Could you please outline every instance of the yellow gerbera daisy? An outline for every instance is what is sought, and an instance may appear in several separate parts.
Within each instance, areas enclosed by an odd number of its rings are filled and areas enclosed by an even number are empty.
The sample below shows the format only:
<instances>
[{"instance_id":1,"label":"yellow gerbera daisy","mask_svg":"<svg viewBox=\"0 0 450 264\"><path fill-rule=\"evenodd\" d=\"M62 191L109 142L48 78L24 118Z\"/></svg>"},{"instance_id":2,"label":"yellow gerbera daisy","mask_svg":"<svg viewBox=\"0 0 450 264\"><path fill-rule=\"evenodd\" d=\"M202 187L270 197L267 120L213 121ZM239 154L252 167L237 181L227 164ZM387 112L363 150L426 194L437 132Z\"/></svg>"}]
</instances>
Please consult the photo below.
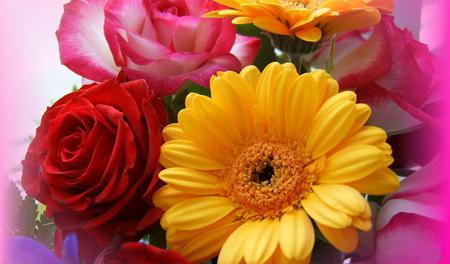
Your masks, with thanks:
<instances>
[{"instance_id":1,"label":"yellow gerbera daisy","mask_svg":"<svg viewBox=\"0 0 450 264\"><path fill-rule=\"evenodd\" d=\"M233 18L232 22L235 24L253 24L265 31L279 35L287 35L296 36L300 39L309 42L316 42L333 34L338 32L349 31L366 28L377 24L380 20L381 16L377 7L384 11L389 11L392 7L392 0L213 0L231 9L218 10L208 13L207 17Z\"/></svg>"},{"instance_id":2,"label":"yellow gerbera daisy","mask_svg":"<svg viewBox=\"0 0 450 264\"><path fill-rule=\"evenodd\" d=\"M161 220L162 227L167 230L167 241L170 248L179 252L193 262L199 263L219 254L218 262L223 264L244 263L308 263L314 243L314 230L310 217L330 243L343 252L352 252L356 247L358 239L356 229L368 231L371 227L371 212L368 204L360 193L385 194L394 191L399 185L398 177L387 167L392 163L391 148L386 142L386 135L383 130L372 126L364 126L371 112L367 104L356 104L356 95L349 91L338 93L338 83L322 70L299 75L292 64L271 63L261 74L255 66L245 67L241 73L229 72L221 73L211 79L211 98L193 93L186 98L186 107L178 115L178 123L168 125L163 132L165 143L161 149L160 163L167 169L162 170L159 176L167 185L161 188L153 197L155 205L166 211Z\"/></svg>"}]
</instances>

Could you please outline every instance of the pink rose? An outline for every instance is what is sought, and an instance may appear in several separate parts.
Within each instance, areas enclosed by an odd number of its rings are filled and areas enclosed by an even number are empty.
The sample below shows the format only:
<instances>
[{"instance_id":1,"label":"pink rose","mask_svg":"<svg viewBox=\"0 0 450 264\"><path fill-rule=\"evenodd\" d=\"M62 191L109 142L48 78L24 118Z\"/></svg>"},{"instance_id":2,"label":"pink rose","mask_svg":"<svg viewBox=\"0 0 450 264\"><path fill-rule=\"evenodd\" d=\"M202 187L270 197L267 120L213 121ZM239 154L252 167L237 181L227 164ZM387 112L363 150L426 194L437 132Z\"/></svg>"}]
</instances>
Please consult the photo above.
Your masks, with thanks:
<instances>
[{"instance_id":1,"label":"pink rose","mask_svg":"<svg viewBox=\"0 0 450 264\"><path fill-rule=\"evenodd\" d=\"M373 113L370 123L380 126L389 132L398 132L418 125L422 123L434 123L435 119L424 110L429 104L434 103L432 94L436 93L434 78L434 57L426 45L414 39L411 33L406 29L402 30L395 25L393 16L384 16L381 22L369 32L354 32L339 36L337 40L335 62L333 76L338 79L341 89L354 90L357 94L360 101L368 104L372 107ZM314 63L318 65L323 64L328 50L326 46L314 59ZM365 33L369 33L369 38L365 38Z\"/></svg>"},{"instance_id":2,"label":"pink rose","mask_svg":"<svg viewBox=\"0 0 450 264\"><path fill-rule=\"evenodd\" d=\"M124 71L128 79L145 79L153 88L157 97L175 93L185 81L190 80L208 87L210 77L218 71L229 70L237 71L253 62L258 52L260 45L260 39L237 35L234 27L228 19L211 19L201 18L204 13L218 8L216 3L210 0L73 0L65 6L65 11L57 35L59 43L62 63L75 72L88 79L100 82L115 77L120 70Z\"/></svg>"},{"instance_id":3,"label":"pink rose","mask_svg":"<svg viewBox=\"0 0 450 264\"><path fill-rule=\"evenodd\" d=\"M448 263L443 260L443 244L446 217L447 184L445 171L448 171L442 167L447 161L446 157L440 153L429 163L403 181L399 190L386 199L378 214L376 226L377 227L375 257L377 263L410 263L421 264Z\"/></svg>"}]
</instances>

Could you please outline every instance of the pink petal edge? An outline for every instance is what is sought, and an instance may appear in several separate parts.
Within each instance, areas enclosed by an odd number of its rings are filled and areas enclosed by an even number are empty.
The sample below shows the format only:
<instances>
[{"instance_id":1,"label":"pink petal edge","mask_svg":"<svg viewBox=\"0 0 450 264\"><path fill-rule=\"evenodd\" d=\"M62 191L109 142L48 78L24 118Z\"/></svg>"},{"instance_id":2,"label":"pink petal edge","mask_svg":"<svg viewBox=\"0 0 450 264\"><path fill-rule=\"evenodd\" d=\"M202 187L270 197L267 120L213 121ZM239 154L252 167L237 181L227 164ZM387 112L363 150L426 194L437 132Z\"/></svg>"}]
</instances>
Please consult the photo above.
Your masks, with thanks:
<instances>
[{"instance_id":1,"label":"pink petal edge","mask_svg":"<svg viewBox=\"0 0 450 264\"><path fill-rule=\"evenodd\" d=\"M61 62L74 72L85 78L96 81L102 81L114 77L119 70L115 65L112 55L103 33L104 15L104 9L105 0L73 0L64 6L64 11L59 28L56 34L59 43Z\"/></svg>"}]
</instances>

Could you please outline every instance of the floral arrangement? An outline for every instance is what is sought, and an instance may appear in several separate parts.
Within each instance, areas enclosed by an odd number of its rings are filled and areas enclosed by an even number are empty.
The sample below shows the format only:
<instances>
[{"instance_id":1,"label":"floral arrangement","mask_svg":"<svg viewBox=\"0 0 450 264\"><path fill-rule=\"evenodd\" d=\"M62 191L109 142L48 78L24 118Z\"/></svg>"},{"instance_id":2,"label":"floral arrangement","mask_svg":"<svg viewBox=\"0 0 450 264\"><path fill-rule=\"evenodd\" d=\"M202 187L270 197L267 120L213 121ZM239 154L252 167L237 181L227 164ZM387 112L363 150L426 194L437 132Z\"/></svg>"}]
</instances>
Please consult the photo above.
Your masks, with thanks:
<instances>
[{"instance_id":1,"label":"floral arrangement","mask_svg":"<svg viewBox=\"0 0 450 264\"><path fill-rule=\"evenodd\" d=\"M443 179L435 177L444 158L439 146L441 119L440 115L442 84L436 69L436 55L407 29L402 29L395 23L393 0L72 0L65 5L57 35L62 64L82 77L84 84L58 100L45 111L23 161L21 187L11 183L9 190L17 204L11 229L14 236L8 238L9 263L146 263L217 263L221 264L306 263L439 263L443 247L438 238L443 229L445 217L439 200L445 191ZM26 192L25 200L20 195L20 188Z\"/></svg>"}]
</instances>

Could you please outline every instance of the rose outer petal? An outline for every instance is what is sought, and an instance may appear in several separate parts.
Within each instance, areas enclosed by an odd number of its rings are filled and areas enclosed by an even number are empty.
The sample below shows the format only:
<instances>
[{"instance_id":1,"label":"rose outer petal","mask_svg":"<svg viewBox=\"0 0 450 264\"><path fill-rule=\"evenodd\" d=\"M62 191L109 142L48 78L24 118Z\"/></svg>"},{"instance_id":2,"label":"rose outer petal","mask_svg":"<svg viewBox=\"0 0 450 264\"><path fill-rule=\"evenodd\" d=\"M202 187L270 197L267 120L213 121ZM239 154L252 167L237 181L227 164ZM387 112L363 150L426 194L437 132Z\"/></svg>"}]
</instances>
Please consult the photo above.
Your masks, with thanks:
<instances>
[{"instance_id":1,"label":"rose outer petal","mask_svg":"<svg viewBox=\"0 0 450 264\"><path fill-rule=\"evenodd\" d=\"M441 260L443 249L442 233L444 229L444 224L440 222L420 215L405 213L400 213L394 217L388 225L377 233L375 259L376 263L403 263L426 264L437 264Z\"/></svg>"},{"instance_id":2,"label":"rose outer petal","mask_svg":"<svg viewBox=\"0 0 450 264\"><path fill-rule=\"evenodd\" d=\"M56 34L59 44L61 62L77 74L94 81L102 81L114 77L119 70L115 64L103 32L104 14L103 10L105 2L104 0L91 0L87 1L79 0L73 0L64 6L65 10L58 30Z\"/></svg>"},{"instance_id":3,"label":"rose outer petal","mask_svg":"<svg viewBox=\"0 0 450 264\"><path fill-rule=\"evenodd\" d=\"M236 36L236 40L230 52L232 54L237 57L240 62L241 62L241 67L244 67L252 64L255 60L261 46L261 40L258 38L250 37L237 34Z\"/></svg>"},{"instance_id":4,"label":"rose outer petal","mask_svg":"<svg viewBox=\"0 0 450 264\"><path fill-rule=\"evenodd\" d=\"M224 55L222 56L213 58L205 63L200 67L194 70L176 75L169 75L163 76L132 69L137 66L131 66L124 69L127 75L132 79L144 79L152 85L149 88L153 90L156 96L164 96L172 94L177 91L184 82L189 80L204 86L209 86L209 81L212 75L216 74L218 71L229 70L238 71L241 64L235 56L231 55Z\"/></svg>"}]
</instances>

